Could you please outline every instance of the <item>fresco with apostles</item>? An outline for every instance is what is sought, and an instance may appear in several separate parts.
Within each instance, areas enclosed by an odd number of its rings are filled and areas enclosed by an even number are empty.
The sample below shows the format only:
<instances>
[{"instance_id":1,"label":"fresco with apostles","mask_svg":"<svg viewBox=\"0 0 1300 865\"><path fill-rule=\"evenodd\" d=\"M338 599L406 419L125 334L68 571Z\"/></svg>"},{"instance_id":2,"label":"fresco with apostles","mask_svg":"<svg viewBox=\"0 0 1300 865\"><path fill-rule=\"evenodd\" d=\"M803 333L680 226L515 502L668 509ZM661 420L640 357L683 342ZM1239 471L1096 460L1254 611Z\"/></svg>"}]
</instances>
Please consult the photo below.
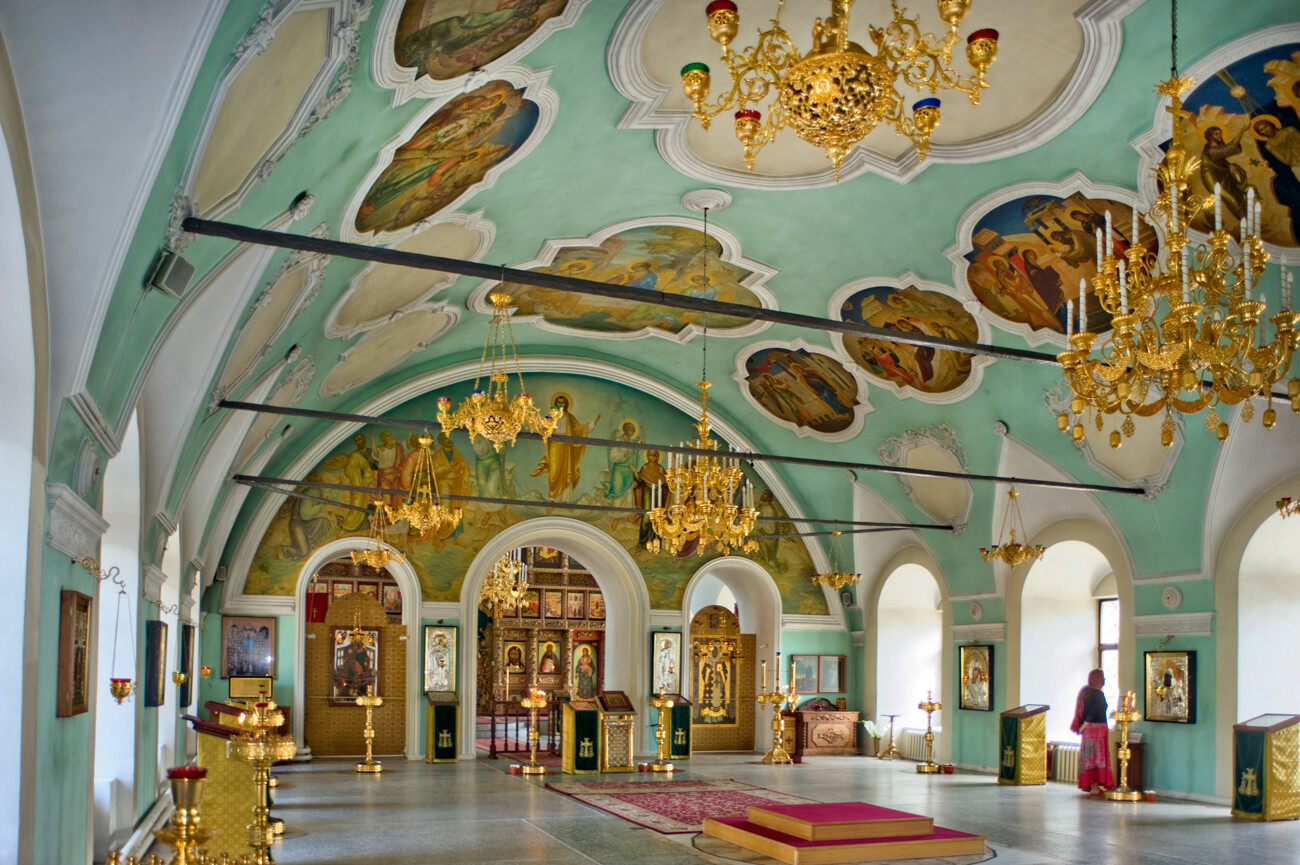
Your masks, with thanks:
<instances>
[{"instance_id":1,"label":"fresco with apostles","mask_svg":"<svg viewBox=\"0 0 1300 865\"><path fill-rule=\"evenodd\" d=\"M442 80L454 78L485 66L520 45L548 20L563 13L570 0L406 0L398 22L393 45L394 56L401 65L417 68L417 75Z\"/></svg>"},{"instance_id":2,"label":"fresco with apostles","mask_svg":"<svg viewBox=\"0 0 1300 865\"><path fill-rule=\"evenodd\" d=\"M528 389L548 404L567 408L555 432L568 436L602 438L628 443L624 447L597 448L579 444L522 440L498 453L489 442L479 437L471 444L464 433L440 434L432 421L434 470L441 494L522 500L526 504L467 503L458 527L422 533L409 531L404 521L393 526L387 539L405 552L420 581L425 601L458 601L467 569L483 545L503 528L528 519L553 515L583 520L611 535L628 550L644 577L653 609L679 609L689 576L717 553L690 541L678 554L649 552L644 545L654 536L649 519L644 515L563 509L547 501L635 508L646 507L655 485L663 489L664 461L660 453L632 448L631 443L689 440L694 437L693 418L645 394L616 383L581 376L529 374ZM341 537L368 535L367 514L337 505L370 506L372 494L305 487L298 489L306 498L289 498L279 506L254 555L244 588L247 594L292 595L302 566L318 546ZM412 475L417 431L378 423L365 427L337 446L307 474L307 481L391 490L387 503L399 504ZM782 595L785 614L829 614L822 588L808 581L814 570L811 557L775 495L754 474L750 474L762 534L757 551L746 555L770 572ZM442 392L427 394L400 407L400 416L437 418L437 396L446 395L457 405L472 389L471 381Z\"/></svg>"},{"instance_id":3,"label":"fresco with apostles","mask_svg":"<svg viewBox=\"0 0 1300 865\"><path fill-rule=\"evenodd\" d=\"M1065 334L1066 303L1078 300L1080 279L1091 281L1096 274L1098 253L1097 232L1105 230L1107 211L1112 215L1114 251L1119 256L1131 245L1132 208L1126 203L1073 193L1064 197L1048 194L1025 195L997 205L978 219L968 241L966 282L975 299L996 316L1034 329ZM1109 317L1090 292L1087 299L1087 329L1098 332L1110 329ZM1143 221L1138 242L1149 249L1157 249L1155 231Z\"/></svg>"},{"instance_id":4,"label":"fresco with apostles","mask_svg":"<svg viewBox=\"0 0 1300 865\"><path fill-rule=\"evenodd\" d=\"M1251 187L1262 205L1261 232L1264 242L1283 247L1300 248L1300 44L1292 42L1255 52L1229 64L1201 81L1184 99L1185 121L1181 128L1182 143L1188 154L1200 157L1199 171L1193 172L1188 195L1211 196L1217 183L1221 190L1223 227L1235 235ZM1207 209L1193 219L1190 226L1205 233L1213 229L1213 209Z\"/></svg>"},{"instance_id":5,"label":"fresco with apostles","mask_svg":"<svg viewBox=\"0 0 1300 865\"><path fill-rule=\"evenodd\" d=\"M913 286L901 288L878 286L856 291L842 302L839 312L841 320L902 332L974 343L979 341L978 327L974 319L955 298L935 291L923 291ZM926 393L940 393L956 389L970 377L972 366L971 354L845 334L841 338L844 349L863 370L875 377Z\"/></svg>"}]
</instances>

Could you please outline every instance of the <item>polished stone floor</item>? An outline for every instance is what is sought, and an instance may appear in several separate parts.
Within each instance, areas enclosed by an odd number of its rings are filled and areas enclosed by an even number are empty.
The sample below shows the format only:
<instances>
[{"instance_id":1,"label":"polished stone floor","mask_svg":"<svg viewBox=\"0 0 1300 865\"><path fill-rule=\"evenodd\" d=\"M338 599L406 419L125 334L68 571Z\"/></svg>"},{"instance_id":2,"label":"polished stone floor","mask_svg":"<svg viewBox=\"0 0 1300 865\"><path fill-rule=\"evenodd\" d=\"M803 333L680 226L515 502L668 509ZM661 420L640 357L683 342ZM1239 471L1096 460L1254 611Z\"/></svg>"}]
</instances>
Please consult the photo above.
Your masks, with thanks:
<instances>
[{"instance_id":1,"label":"polished stone floor","mask_svg":"<svg viewBox=\"0 0 1300 865\"><path fill-rule=\"evenodd\" d=\"M320 760L276 770L287 786L277 794L274 813L285 820L291 835L275 845L278 865L382 862L386 865L542 862L598 863L602 865L680 865L723 861L692 850L690 836L663 836L543 788L542 781L507 774L502 759L434 765L389 759L383 776L359 776L347 771L351 762ZM697 754L674 778L729 778L822 801L866 801L934 817L939 825L987 836L996 865L1056 865L1061 862L1127 865L1177 865L1181 863L1276 865L1300 864L1300 822L1259 823L1233 819L1224 807L1169 800L1137 804L1103 802L1057 782L1043 787L1005 787L985 775L917 776L911 763L859 758L821 758L798 766L765 767L751 754ZM626 774L602 779L631 779Z\"/></svg>"}]
</instances>

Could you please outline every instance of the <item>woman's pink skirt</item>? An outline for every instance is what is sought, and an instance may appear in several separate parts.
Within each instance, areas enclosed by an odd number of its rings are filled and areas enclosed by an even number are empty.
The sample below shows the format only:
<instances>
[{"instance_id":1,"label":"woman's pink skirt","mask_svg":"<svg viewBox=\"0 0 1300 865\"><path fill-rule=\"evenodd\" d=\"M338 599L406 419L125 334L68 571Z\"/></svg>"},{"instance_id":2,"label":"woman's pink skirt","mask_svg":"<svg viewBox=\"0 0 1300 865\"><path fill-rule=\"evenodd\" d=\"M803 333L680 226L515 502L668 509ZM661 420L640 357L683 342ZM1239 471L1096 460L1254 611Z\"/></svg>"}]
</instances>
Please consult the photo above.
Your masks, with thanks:
<instances>
[{"instance_id":1,"label":"woman's pink skirt","mask_svg":"<svg viewBox=\"0 0 1300 865\"><path fill-rule=\"evenodd\" d=\"M1079 760L1078 787L1082 790L1090 791L1095 784L1107 791L1115 786L1110 757L1109 729L1105 723L1085 723L1081 731L1081 746Z\"/></svg>"}]
</instances>

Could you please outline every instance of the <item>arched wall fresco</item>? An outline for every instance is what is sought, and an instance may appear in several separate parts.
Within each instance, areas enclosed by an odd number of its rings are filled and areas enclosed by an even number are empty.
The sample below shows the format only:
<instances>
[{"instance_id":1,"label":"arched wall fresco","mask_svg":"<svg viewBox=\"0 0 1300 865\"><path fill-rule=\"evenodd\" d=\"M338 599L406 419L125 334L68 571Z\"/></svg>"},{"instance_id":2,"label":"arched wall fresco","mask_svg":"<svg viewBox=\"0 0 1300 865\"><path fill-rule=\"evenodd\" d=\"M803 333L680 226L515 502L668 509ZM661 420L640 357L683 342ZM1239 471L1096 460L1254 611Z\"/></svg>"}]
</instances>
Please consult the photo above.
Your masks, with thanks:
<instances>
[{"instance_id":1,"label":"arched wall fresco","mask_svg":"<svg viewBox=\"0 0 1300 865\"><path fill-rule=\"evenodd\" d=\"M396 526L389 541L406 550L426 601L457 601L469 565L485 543L506 527L553 512L584 521L611 536L626 549L644 577L653 609L679 609L686 583L701 563L719 555L710 548L700 556L692 543L678 555L646 551L650 528L641 515L554 509L547 500L628 507L643 506L647 492L662 475L658 453L624 448L596 449L579 445L522 441L498 454L483 438L471 444L459 433L451 438L440 436L433 455L440 492L526 500L526 505L469 504L457 529L410 537L404 522ZM301 489L311 498L286 500L276 512L253 557L244 586L245 595L290 595L302 562L320 544L369 532L364 514L335 504L366 506L372 497L364 492ZM645 394L613 382L568 375L530 375L529 388L550 405L560 393L569 397L570 409L558 430L564 434L650 442L687 440L693 436L692 418ZM339 445L307 474L308 480L400 490L408 483L414 439L411 429L379 423L365 427ZM796 538L763 538L752 558L773 576L782 593L785 614L827 615L829 611L822 589L808 581L815 568L806 546ZM787 514L770 489L752 474L759 513L774 519L766 530L772 535L793 535L793 524L779 520ZM427 394L401 406L402 417L437 417L436 394ZM456 406L468 394L472 383L465 382L444 392Z\"/></svg>"}]
</instances>

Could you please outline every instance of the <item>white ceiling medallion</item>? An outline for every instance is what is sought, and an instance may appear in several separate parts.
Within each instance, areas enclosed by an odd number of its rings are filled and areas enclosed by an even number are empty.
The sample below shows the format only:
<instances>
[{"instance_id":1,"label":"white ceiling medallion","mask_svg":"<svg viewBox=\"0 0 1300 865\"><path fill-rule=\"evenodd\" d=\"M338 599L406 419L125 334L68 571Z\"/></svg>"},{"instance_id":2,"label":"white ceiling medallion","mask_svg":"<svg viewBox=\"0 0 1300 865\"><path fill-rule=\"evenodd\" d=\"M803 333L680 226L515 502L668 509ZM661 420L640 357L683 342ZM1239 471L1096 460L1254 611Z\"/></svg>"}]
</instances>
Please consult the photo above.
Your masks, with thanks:
<instances>
[{"instance_id":1,"label":"white ceiling medallion","mask_svg":"<svg viewBox=\"0 0 1300 865\"><path fill-rule=\"evenodd\" d=\"M382 87L393 90L391 106L395 107L413 98L435 98L467 92L498 75L500 70L521 60L557 31L571 27L576 23L580 13L590 0L570 0L562 13L545 21L526 39L504 54L475 68L472 72L449 79L435 79L427 75L419 76L416 68L399 65L394 52L395 37L406 0L390 0L384 6L375 30L371 63L374 81ZM499 3L498 6L524 5ZM462 3L457 5L468 7L473 4Z\"/></svg>"},{"instance_id":2,"label":"white ceiling medallion","mask_svg":"<svg viewBox=\"0 0 1300 865\"><path fill-rule=\"evenodd\" d=\"M862 429L864 416L875 410L868 400L867 378L854 363L845 364L831 351L797 339L789 342L764 341L751 344L738 352L732 377L738 384L741 394L768 420L801 436L809 436L829 442L842 442L855 438ZM796 361L779 363L775 371L769 371L751 381L750 359L764 350L814 355L811 363ZM835 403L846 404L842 388L836 388L835 378L841 376L856 387L850 420L842 429L831 431L817 428L839 425L826 423L826 414L842 415L835 408ZM819 369L818 359L835 366L830 369ZM821 405L818 415L809 413ZM773 409L787 408L778 415Z\"/></svg>"},{"instance_id":3,"label":"white ceiling medallion","mask_svg":"<svg viewBox=\"0 0 1300 865\"><path fill-rule=\"evenodd\" d=\"M730 193L722 189L710 188L705 188L688 192L682 196L681 202L686 208L696 212L710 211L715 212L725 208L731 204L733 199Z\"/></svg>"},{"instance_id":4,"label":"white ceiling medallion","mask_svg":"<svg viewBox=\"0 0 1300 865\"><path fill-rule=\"evenodd\" d=\"M1198 85L1186 97L1195 95L1200 85L1213 80L1228 66L1246 57L1287 43L1300 43L1300 23L1291 22L1252 32L1217 48L1188 68L1180 70L1180 76L1193 78ZM1164 155L1163 145L1170 140L1170 97L1160 95L1155 102L1153 126L1133 139L1131 144L1140 155L1138 174L1142 207L1149 207L1156 197L1156 181L1154 171ZM1274 262L1300 267L1300 246L1282 246L1266 242L1264 247ZM1260 161L1247 149L1227 162L1235 169L1242 168L1254 172ZM1208 241L1208 234L1191 230L1188 235L1196 244ZM1240 143L1244 144L1253 141L1254 133L1243 128ZM1283 82L1296 80L1284 74L1275 74L1272 79ZM1224 213L1224 228L1228 230L1230 214ZM1297 225L1295 207L1291 207L1292 224ZM1254 95L1246 91L1241 98L1250 101ZM1276 91L1266 85L1265 94L1272 93L1276 98ZM1269 225L1269 215L1265 209L1265 227ZM1254 112L1265 110L1255 105ZM1189 149L1189 156L1199 154ZM1263 185L1249 178L1248 182ZM1251 113L1243 107L1242 114Z\"/></svg>"},{"instance_id":5,"label":"white ceiling medallion","mask_svg":"<svg viewBox=\"0 0 1300 865\"><path fill-rule=\"evenodd\" d=\"M356 218L362 203L378 178L391 163L397 150L417 133L423 124L447 104L462 94L459 90L429 102L400 132L387 142L377 155L375 165L361 181L345 208L340 230L340 241L378 246L393 246L422 231L456 211L481 190L494 186L500 175L532 152L546 135L556 118L559 102L557 93L545 85L551 71L535 72L524 67L514 65L500 69L483 83L499 79L523 90L523 99L537 104L538 114L536 124L526 139L514 152L488 170L482 180L467 188L464 192L433 215L396 231L359 232L356 228Z\"/></svg>"},{"instance_id":6,"label":"white ceiling medallion","mask_svg":"<svg viewBox=\"0 0 1300 865\"><path fill-rule=\"evenodd\" d=\"M907 431L883 442L878 451L883 462L887 465L965 473L969 471L962 446L955 430L945 423ZM955 534L962 533L968 522L974 496L970 482L955 479L900 475L895 478L916 507L937 523L952 525Z\"/></svg>"},{"instance_id":7,"label":"white ceiling medallion","mask_svg":"<svg viewBox=\"0 0 1300 865\"><path fill-rule=\"evenodd\" d=\"M1111 200L1131 207L1138 205L1138 197L1133 190L1106 184L1095 184L1080 172L1074 172L1058 183L1026 182L1005 187L979 200L962 215L957 226L955 243L943 252L953 264L953 283L960 291L967 308L981 322L987 322L1005 331L1018 335L1032 346L1046 343L1063 351L1067 346L1065 334L1044 328L1034 328L1027 324L1009 320L996 314L981 303L969 285L967 271L971 263L965 256L975 250L973 239L981 219L1001 205L1033 195L1043 195L1063 199L1078 193L1089 199ZM1062 290L1067 299L1074 297L1077 283L1073 286L1062 284ZM1153 226L1162 249L1164 240L1158 226ZM1117 219L1119 223L1126 226L1127 222Z\"/></svg>"},{"instance_id":8,"label":"white ceiling medallion","mask_svg":"<svg viewBox=\"0 0 1300 865\"><path fill-rule=\"evenodd\" d=\"M972 621L978 622L982 619L984 611L982 605L977 602L972 602L969 606L968 612Z\"/></svg>"},{"instance_id":9,"label":"white ceiling medallion","mask_svg":"<svg viewBox=\"0 0 1300 865\"><path fill-rule=\"evenodd\" d=\"M514 269L526 270L550 266L565 249L594 247L623 232L640 227L675 226L700 231L703 223L699 218L671 216L641 218L612 224L585 237L546 239L536 259L517 265ZM778 270L743 256L739 239L710 221L707 235L721 246L720 259L750 273L738 284L754 294L764 309L778 309L776 297L764 286ZM703 330L698 324L687 324L677 334L663 328L647 327L634 331L601 331L551 324L541 314L521 315L515 312L511 319L518 323L530 323L543 330L574 336L618 340L640 339L655 336L684 344ZM470 310L490 315L493 310L487 296L500 285L500 281L484 281L471 293L466 305ZM742 337L757 334L767 329L771 323L764 321L751 321L737 328L709 327L709 335L716 337ZM592 297L588 303L600 303L600 298Z\"/></svg>"},{"instance_id":10,"label":"white ceiling medallion","mask_svg":"<svg viewBox=\"0 0 1300 865\"><path fill-rule=\"evenodd\" d=\"M1183 594L1181 590L1174 586L1167 586L1162 590L1161 597L1162 604L1170 611L1175 611L1181 607L1183 600Z\"/></svg>"},{"instance_id":11,"label":"white ceiling medallion","mask_svg":"<svg viewBox=\"0 0 1300 865\"><path fill-rule=\"evenodd\" d=\"M237 210L254 187L269 177L274 167L298 139L307 134L342 102L353 85L352 73L359 56L360 27L372 10L371 0L268 0L257 20L234 49L232 59L216 85L200 125L200 130L171 206L167 244L172 249L181 250L193 239L181 231L180 224L189 215L218 220ZM199 190L202 177L215 167L206 165L207 158L248 159L247 152L241 158L234 155L248 149L250 132L247 123L223 116L226 98L251 63L271 49L282 26L297 13L325 13L326 18L319 23L319 34L326 42L320 64L293 106L288 106L288 120L282 129L266 131L269 138L232 190L217 193L216 200L202 201ZM285 46L285 56L279 63L290 64L299 56L296 42Z\"/></svg>"},{"instance_id":12,"label":"white ceiling medallion","mask_svg":"<svg viewBox=\"0 0 1300 865\"><path fill-rule=\"evenodd\" d=\"M836 175L829 164L801 174L771 176L718 165L705 160L690 143L687 128L696 123L683 96L679 106L680 85L675 80L667 85L650 73L644 52L648 35L660 25L680 29L679 19L687 19L692 31L706 32L701 5L680 0L645 0L629 3L613 31L606 50L607 69L616 88L632 103L618 125L623 129L656 129L656 144L663 158L679 172L702 181L733 187L760 189L797 189L834 186ZM909 147L896 158L884 155L857 145L841 164L841 182L868 172L905 182L933 163L980 163L1024 152L1047 142L1071 126L1091 107L1110 77L1122 47L1122 19L1143 0L1091 0L1073 13L1080 40L1076 58L1058 87L1041 108L1009 129L959 144L934 143L924 163L917 161L915 148ZM1010 53L1017 43L1004 32L999 61L990 69L991 88L984 102L991 102L999 84L1011 92L1015 81L999 80L999 70L1014 68ZM716 64L716 47L705 37L703 41L714 49L706 56L684 56L672 68L697 59ZM1011 21L975 25L1000 27L1009 32L1025 24ZM725 117L714 134L730 136ZM1031 40L1021 40L1029 51L1044 49ZM1025 57L1019 65L1032 68L1034 57ZM671 18L667 25L655 20L662 14ZM792 31L798 43L805 31Z\"/></svg>"},{"instance_id":13,"label":"white ceiling medallion","mask_svg":"<svg viewBox=\"0 0 1300 865\"><path fill-rule=\"evenodd\" d=\"M831 319L843 320L842 309L845 302L855 294L871 288L915 289L921 292L931 292L956 300L974 319L977 337L972 342L991 343L991 330L973 307L978 305L951 286L921 279L912 272L908 271L896 278L870 277L855 280L838 288L828 302L828 314ZM926 403L949 404L963 400L977 389L982 379L984 368L994 362L994 358L984 355L970 355L971 367L964 382L950 390L935 392L925 391L907 384L900 384L893 378L879 375L863 369L844 346L845 335L836 334L831 337L835 356L848 366L861 370L873 385L888 389L901 399L914 397ZM932 337L940 334L926 333Z\"/></svg>"}]
</instances>

